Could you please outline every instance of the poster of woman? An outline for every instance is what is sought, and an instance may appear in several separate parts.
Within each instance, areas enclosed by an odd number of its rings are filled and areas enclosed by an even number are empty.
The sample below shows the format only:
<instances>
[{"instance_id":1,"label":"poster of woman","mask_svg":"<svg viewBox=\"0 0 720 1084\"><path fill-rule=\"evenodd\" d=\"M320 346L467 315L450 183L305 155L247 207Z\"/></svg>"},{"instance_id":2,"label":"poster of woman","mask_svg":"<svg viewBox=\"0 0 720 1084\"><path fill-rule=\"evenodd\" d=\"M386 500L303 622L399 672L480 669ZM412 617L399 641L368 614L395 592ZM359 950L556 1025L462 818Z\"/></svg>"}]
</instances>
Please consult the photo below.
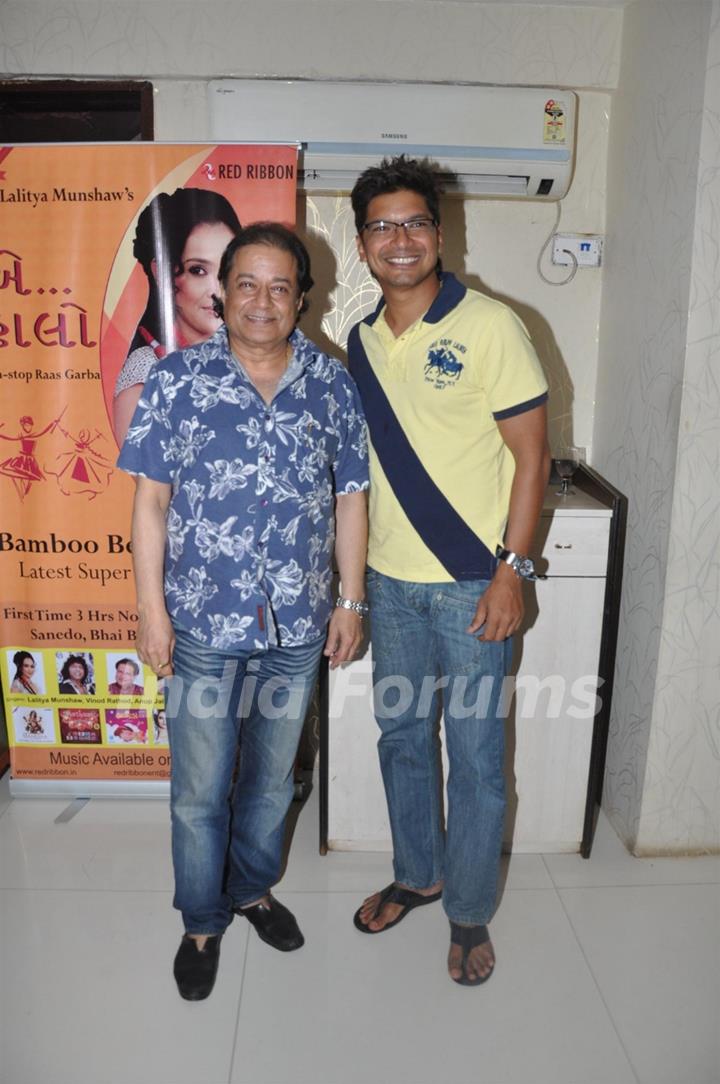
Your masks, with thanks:
<instances>
[{"instance_id":1,"label":"poster of woman","mask_svg":"<svg viewBox=\"0 0 720 1084\"><path fill-rule=\"evenodd\" d=\"M217 276L222 252L240 227L240 220L229 201L218 193L197 188L180 188L172 193L160 193L147 205L139 217L132 251L148 279L148 300L115 386L113 404L113 423L118 446L122 443L148 374L155 361L178 349L204 341L217 330L221 322L215 313L213 301L219 289Z\"/></svg>"},{"instance_id":2,"label":"poster of woman","mask_svg":"<svg viewBox=\"0 0 720 1084\"><path fill-rule=\"evenodd\" d=\"M9 679L9 694L27 696L43 695L46 691L43 659L41 654L24 649L11 649L6 652L6 656Z\"/></svg>"},{"instance_id":3,"label":"poster of woman","mask_svg":"<svg viewBox=\"0 0 720 1084\"><path fill-rule=\"evenodd\" d=\"M212 304L218 289L217 276L221 254L241 225L267 218L293 225L296 211L287 201L290 190L294 201L296 162L296 148L226 146L197 162L197 168L184 178L175 170L144 202L123 239L114 262L107 291L101 343L103 390L116 441L121 446L149 371L157 358L209 339L221 324ZM259 184L253 178L273 176L273 182Z\"/></svg>"}]
</instances>

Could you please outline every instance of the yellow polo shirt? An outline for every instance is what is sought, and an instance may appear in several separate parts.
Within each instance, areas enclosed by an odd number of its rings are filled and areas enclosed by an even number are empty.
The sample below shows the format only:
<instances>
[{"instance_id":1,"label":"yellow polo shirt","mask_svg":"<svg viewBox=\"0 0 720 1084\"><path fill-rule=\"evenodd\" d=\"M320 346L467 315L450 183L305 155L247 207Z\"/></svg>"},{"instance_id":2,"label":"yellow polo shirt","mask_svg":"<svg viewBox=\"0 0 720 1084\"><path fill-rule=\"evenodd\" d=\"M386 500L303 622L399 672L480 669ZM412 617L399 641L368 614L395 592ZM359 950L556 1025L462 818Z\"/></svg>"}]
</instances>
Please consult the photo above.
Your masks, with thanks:
<instances>
[{"instance_id":1,"label":"yellow polo shirt","mask_svg":"<svg viewBox=\"0 0 720 1084\"><path fill-rule=\"evenodd\" d=\"M440 292L426 314L397 338L386 323L382 306L358 325L349 342L350 368L358 382L370 430L370 530L368 564L377 571L396 578L419 582L444 582L454 579L489 578L495 567L494 551L503 538L515 463L500 434L497 421L532 409L547 399L547 382L524 326L508 306L466 288L452 275L444 274ZM365 392L357 364L362 354L379 382L402 431L430 479L480 542L466 545L460 572L450 573L413 524L415 511L427 517L430 487L421 472L410 480L404 470L391 485L372 439L374 400ZM432 529L442 534L444 524L435 522Z\"/></svg>"}]
</instances>

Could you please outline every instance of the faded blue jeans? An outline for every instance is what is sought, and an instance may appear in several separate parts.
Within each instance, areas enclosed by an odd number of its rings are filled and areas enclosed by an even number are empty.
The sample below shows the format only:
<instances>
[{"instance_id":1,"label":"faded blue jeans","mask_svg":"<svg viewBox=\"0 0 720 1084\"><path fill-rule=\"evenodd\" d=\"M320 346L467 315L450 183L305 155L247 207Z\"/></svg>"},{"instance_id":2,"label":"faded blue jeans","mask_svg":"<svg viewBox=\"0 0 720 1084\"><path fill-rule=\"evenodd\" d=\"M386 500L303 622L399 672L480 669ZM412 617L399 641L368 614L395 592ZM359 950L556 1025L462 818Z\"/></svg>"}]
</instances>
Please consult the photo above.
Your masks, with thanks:
<instances>
[{"instance_id":1,"label":"faded blue jeans","mask_svg":"<svg viewBox=\"0 0 720 1084\"><path fill-rule=\"evenodd\" d=\"M324 642L322 638L300 647L271 647L264 651L225 653L210 648L177 629L173 660L174 676L169 679L166 696L169 741L172 759L171 784L172 853L175 878L174 906L182 912L186 933L221 934L233 918L233 909L257 900L269 891L280 875L285 818L294 793L293 769L296 753Z\"/></svg>"},{"instance_id":2,"label":"faded blue jeans","mask_svg":"<svg viewBox=\"0 0 720 1084\"><path fill-rule=\"evenodd\" d=\"M449 920L469 924L487 924L495 909L505 807L503 681L510 668L512 640L485 643L465 631L472 620L478 600L490 581L419 583L397 580L369 569L367 579L374 667L374 709L381 732L378 747L392 830L395 881L415 889L426 888L443 879L443 905ZM441 697L449 767L447 786L446 832L442 831L441 770L436 732Z\"/></svg>"}]
</instances>

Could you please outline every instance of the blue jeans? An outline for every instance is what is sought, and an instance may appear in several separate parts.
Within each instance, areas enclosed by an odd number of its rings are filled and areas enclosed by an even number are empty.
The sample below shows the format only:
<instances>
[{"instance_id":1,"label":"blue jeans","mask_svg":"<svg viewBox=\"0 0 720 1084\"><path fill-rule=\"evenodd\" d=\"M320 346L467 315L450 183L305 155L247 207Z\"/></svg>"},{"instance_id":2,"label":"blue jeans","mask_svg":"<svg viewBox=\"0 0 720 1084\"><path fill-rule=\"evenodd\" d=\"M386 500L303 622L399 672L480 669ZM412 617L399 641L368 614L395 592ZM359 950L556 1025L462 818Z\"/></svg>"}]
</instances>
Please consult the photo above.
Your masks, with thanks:
<instances>
[{"instance_id":1,"label":"blue jeans","mask_svg":"<svg viewBox=\"0 0 720 1084\"><path fill-rule=\"evenodd\" d=\"M166 696L169 740L172 759L171 784L172 853L175 878L174 906L181 911L187 933L221 934L232 919L234 908L250 903L265 895L280 876L285 818L293 796L293 767L308 704L314 687L324 640L319 638L307 645L228 654L207 647L178 629L173 657L174 676L169 679Z\"/></svg>"},{"instance_id":2,"label":"blue jeans","mask_svg":"<svg viewBox=\"0 0 720 1084\"><path fill-rule=\"evenodd\" d=\"M378 747L391 824L395 880L414 889L426 888L443 879L443 907L451 921L485 925L495 909L505 807L503 683L511 662L512 640L486 643L466 632L479 599L490 581L419 583L397 580L369 569L367 581L374 667L374 709L381 732ZM437 732L440 697L442 702L448 759L446 832L442 833L442 784Z\"/></svg>"}]
</instances>

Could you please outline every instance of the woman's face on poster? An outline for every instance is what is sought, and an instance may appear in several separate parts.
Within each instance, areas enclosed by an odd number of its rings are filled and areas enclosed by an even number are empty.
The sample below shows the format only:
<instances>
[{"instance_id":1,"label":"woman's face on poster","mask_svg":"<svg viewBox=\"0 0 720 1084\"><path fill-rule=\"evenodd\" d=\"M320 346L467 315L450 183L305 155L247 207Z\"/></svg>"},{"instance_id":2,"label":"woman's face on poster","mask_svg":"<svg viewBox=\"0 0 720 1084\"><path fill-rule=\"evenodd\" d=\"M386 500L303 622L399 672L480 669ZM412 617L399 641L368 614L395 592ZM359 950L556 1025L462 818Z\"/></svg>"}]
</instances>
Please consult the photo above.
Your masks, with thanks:
<instances>
[{"instance_id":1,"label":"woman's face on poster","mask_svg":"<svg viewBox=\"0 0 720 1084\"><path fill-rule=\"evenodd\" d=\"M219 294L218 273L222 253L234 235L229 227L221 223L202 223L195 227L188 236L183 252L181 269L174 280L176 324L177 330L190 345L203 341L215 333L221 322L214 312L212 296Z\"/></svg>"}]
</instances>

